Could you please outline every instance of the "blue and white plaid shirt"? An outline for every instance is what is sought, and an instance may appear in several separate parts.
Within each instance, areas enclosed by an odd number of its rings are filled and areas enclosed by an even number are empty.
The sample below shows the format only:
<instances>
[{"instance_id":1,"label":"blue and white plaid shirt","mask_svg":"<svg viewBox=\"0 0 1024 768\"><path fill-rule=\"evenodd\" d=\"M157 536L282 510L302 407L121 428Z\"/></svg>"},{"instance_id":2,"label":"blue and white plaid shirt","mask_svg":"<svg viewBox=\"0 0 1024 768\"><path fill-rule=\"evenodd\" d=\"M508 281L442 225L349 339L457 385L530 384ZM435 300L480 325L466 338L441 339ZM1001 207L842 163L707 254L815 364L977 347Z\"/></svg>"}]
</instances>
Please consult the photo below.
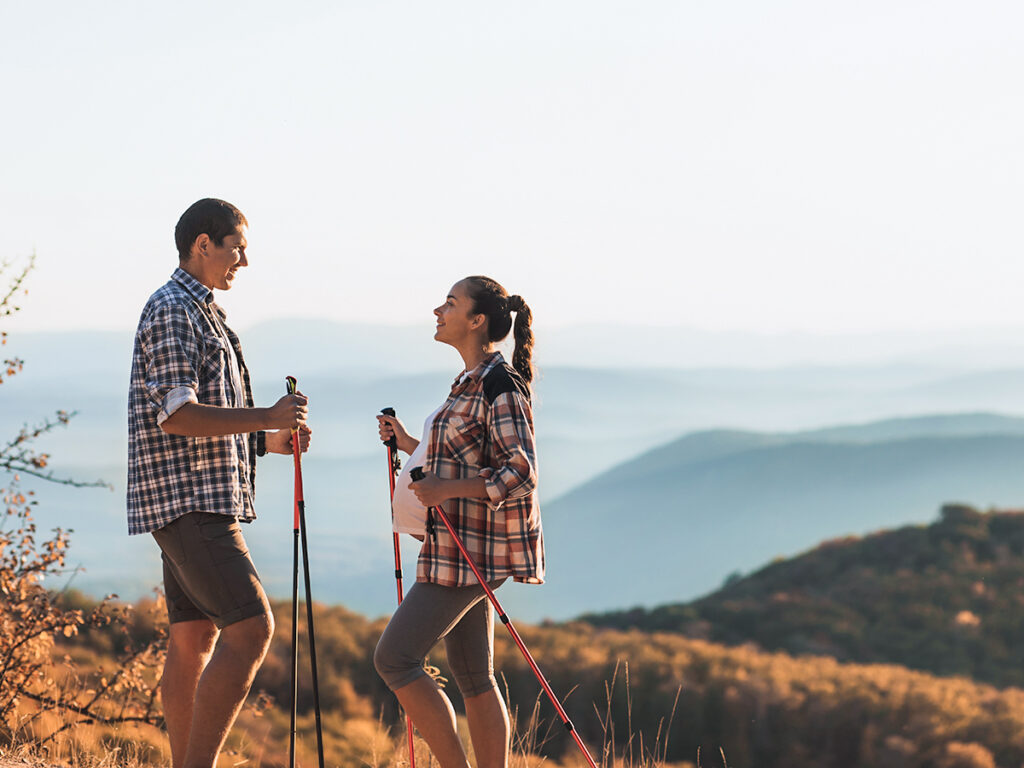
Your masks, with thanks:
<instances>
[{"instance_id":1,"label":"blue and white plaid shirt","mask_svg":"<svg viewBox=\"0 0 1024 768\"><path fill-rule=\"evenodd\" d=\"M225 325L225 312L212 301L213 292L179 267L168 282L151 296L141 315L135 338L128 404L129 453L127 502L129 534L149 533L188 513L197 511L230 515L246 521L255 518L254 504L255 458L255 433L200 438L165 434L160 425L183 405L190 402L223 407L253 407L251 385L237 336Z\"/></svg>"}]
</instances>

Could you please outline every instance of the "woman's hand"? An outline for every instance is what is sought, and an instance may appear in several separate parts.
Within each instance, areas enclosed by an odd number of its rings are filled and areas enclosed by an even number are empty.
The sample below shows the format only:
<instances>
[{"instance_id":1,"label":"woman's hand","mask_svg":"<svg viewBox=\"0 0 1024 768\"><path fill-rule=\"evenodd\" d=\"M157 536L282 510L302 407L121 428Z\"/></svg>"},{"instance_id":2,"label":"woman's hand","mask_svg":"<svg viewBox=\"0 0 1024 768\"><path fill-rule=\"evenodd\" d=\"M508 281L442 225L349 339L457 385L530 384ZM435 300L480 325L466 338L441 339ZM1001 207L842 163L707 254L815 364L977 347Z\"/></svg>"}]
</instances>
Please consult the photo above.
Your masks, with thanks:
<instances>
[{"instance_id":1,"label":"woman's hand","mask_svg":"<svg viewBox=\"0 0 1024 768\"><path fill-rule=\"evenodd\" d=\"M293 452L291 431L287 429L266 432L265 443L267 452L280 454L291 455ZM300 451L304 453L308 450L310 443L311 429L303 423L298 429Z\"/></svg>"},{"instance_id":2,"label":"woman's hand","mask_svg":"<svg viewBox=\"0 0 1024 768\"><path fill-rule=\"evenodd\" d=\"M432 473L424 471L424 476L421 480L410 483L410 488L424 507L431 507L438 506L455 495L450 492L453 481L441 479Z\"/></svg>"},{"instance_id":3,"label":"woman's hand","mask_svg":"<svg viewBox=\"0 0 1024 768\"><path fill-rule=\"evenodd\" d=\"M379 432L382 442L387 442L391 437L395 437L397 446L401 450L406 453L411 455L419 444L419 441L411 437L402 423L397 417L383 414L377 414L377 418L379 426Z\"/></svg>"}]
</instances>

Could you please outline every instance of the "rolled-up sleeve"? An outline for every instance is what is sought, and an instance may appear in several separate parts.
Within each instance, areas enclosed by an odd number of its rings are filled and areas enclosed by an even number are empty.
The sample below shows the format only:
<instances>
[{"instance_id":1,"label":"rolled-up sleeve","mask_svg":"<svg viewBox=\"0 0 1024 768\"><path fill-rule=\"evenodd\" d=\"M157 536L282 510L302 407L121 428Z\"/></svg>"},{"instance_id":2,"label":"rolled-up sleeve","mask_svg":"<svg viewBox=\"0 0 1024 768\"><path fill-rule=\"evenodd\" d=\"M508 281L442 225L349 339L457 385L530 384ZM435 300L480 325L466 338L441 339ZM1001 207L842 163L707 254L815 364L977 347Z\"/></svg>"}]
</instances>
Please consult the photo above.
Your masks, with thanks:
<instances>
[{"instance_id":1,"label":"rolled-up sleeve","mask_svg":"<svg viewBox=\"0 0 1024 768\"><path fill-rule=\"evenodd\" d=\"M147 398L156 413L157 423L161 424L186 403L198 401L199 379L197 369L200 359L200 346L196 331L184 307L175 305L163 308L140 331L140 340L145 362L145 385Z\"/></svg>"},{"instance_id":2,"label":"rolled-up sleeve","mask_svg":"<svg viewBox=\"0 0 1024 768\"><path fill-rule=\"evenodd\" d=\"M157 416L157 424L161 425L171 416L184 405L190 403L198 403L198 399L195 390L187 387L178 387L170 391L164 398L160 409Z\"/></svg>"},{"instance_id":3,"label":"rolled-up sleeve","mask_svg":"<svg viewBox=\"0 0 1024 768\"><path fill-rule=\"evenodd\" d=\"M489 473L483 473L486 491L492 504L499 505L509 498L520 498L533 492L537 485L537 473L535 441L532 426L532 415L529 401L518 391L499 394L491 405L488 429L493 452L498 465Z\"/></svg>"}]
</instances>

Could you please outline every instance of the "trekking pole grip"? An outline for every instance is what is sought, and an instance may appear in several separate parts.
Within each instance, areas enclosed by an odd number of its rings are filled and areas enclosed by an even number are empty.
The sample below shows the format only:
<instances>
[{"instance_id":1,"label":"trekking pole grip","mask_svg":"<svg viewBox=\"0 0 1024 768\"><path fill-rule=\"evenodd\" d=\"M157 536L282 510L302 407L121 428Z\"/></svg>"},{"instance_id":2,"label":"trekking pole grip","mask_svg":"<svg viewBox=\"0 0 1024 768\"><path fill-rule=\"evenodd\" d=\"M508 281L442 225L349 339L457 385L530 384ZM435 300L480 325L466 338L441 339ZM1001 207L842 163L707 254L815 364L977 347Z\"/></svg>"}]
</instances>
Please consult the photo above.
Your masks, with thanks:
<instances>
[{"instance_id":1,"label":"trekking pole grip","mask_svg":"<svg viewBox=\"0 0 1024 768\"><path fill-rule=\"evenodd\" d=\"M295 377L291 376L285 376L286 384L286 394L293 395L297 393L297 381ZM291 431L294 436L298 432L297 428L292 428Z\"/></svg>"},{"instance_id":2,"label":"trekking pole grip","mask_svg":"<svg viewBox=\"0 0 1024 768\"><path fill-rule=\"evenodd\" d=\"M424 472L422 466L413 467L410 471L410 476L413 481L419 481L424 479Z\"/></svg>"},{"instance_id":3,"label":"trekking pole grip","mask_svg":"<svg viewBox=\"0 0 1024 768\"><path fill-rule=\"evenodd\" d=\"M392 437L384 441L384 443L388 448L397 449L397 437L393 434ZM392 407L386 407L381 410L381 414L384 415L394 417L396 416L396 410Z\"/></svg>"}]
</instances>

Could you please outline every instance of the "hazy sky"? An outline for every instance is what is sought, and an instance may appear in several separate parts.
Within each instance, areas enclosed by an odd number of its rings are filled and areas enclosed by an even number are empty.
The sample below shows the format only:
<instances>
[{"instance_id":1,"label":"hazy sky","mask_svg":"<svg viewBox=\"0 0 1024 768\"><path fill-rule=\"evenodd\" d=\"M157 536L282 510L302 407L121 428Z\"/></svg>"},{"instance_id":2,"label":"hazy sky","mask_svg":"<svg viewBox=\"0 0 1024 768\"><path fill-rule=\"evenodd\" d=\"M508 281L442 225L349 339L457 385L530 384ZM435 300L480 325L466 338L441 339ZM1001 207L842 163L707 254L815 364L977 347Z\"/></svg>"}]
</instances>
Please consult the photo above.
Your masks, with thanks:
<instances>
[{"instance_id":1,"label":"hazy sky","mask_svg":"<svg viewBox=\"0 0 1024 768\"><path fill-rule=\"evenodd\" d=\"M144 301L175 266L172 231L179 214L198 197L219 196L238 204L250 219L250 266L222 302L239 328L276 316L319 316L346 321L412 323L428 315L454 280L468 273L490 273L532 303L541 324L600 322L727 329L825 331L1024 325L1024 99L1024 6L1018 2L705 2L579 1L459 2L20 2L1 0L0 40L3 116L0 133L0 258L22 258L36 249L39 267L16 328L131 328Z\"/></svg>"}]
</instances>

